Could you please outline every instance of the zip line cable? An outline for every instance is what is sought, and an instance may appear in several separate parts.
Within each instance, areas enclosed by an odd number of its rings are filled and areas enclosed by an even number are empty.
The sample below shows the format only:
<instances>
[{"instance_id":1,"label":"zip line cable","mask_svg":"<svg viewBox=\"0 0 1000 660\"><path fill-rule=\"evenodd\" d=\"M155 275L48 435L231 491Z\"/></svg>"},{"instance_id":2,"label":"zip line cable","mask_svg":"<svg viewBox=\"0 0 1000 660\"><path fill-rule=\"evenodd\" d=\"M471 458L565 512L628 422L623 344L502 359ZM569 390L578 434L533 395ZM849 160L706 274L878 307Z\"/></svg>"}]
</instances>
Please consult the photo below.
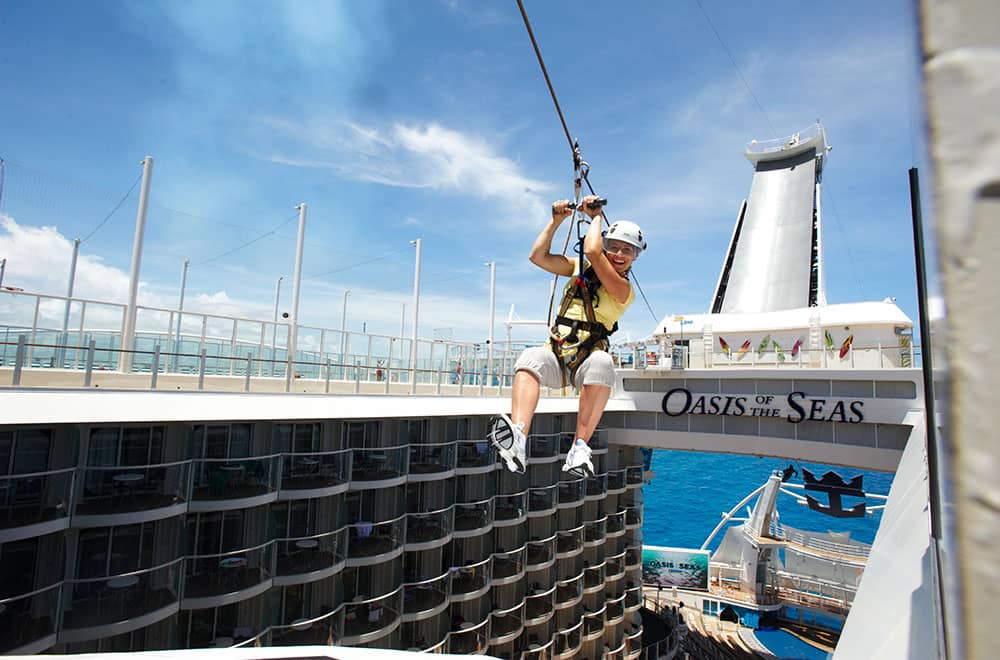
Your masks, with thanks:
<instances>
[{"instance_id":1,"label":"zip line cable","mask_svg":"<svg viewBox=\"0 0 1000 660\"><path fill-rule=\"evenodd\" d=\"M142 178L142 173L140 173L128 191L115 206L105 217L85 238L81 239L81 243L85 242L91 238L120 208L132 193Z\"/></svg>"},{"instance_id":2,"label":"zip line cable","mask_svg":"<svg viewBox=\"0 0 1000 660\"><path fill-rule=\"evenodd\" d=\"M579 171L580 165L578 144L574 143L566 122L557 97L524 6L522 0L516 0L527 32L561 124L574 158L574 169ZM660 320L653 311L634 273L630 273L631 277L655 323ZM591 194L596 194L589 180L589 164L581 176ZM559 278L557 274L553 280L552 293L550 297L549 314L550 318L554 299L555 285ZM563 253L567 251L572 229L572 223L563 249ZM601 216L605 224L610 224L602 209Z\"/></svg>"},{"instance_id":3,"label":"zip line cable","mask_svg":"<svg viewBox=\"0 0 1000 660\"><path fill-rule=\"evenodd\" d=\"M700 0L695 0L703 16L722 47L741 80L744 86L764 118L771 131L773 137L778 137L775 129L762 105L753 91L736 62L731 52L720 35L703 6Z\"/></svg>"},{"instance_id":4,"label":"zip line cable","mask_svg":"<svg viewBox=\"0 0 1000 660\"><path fill-rule=\"evenodd\" d=\"M237 247L205 260L192 264L194 266L204 265L228 256L253 244L267 237L272 235L281 227L299 217L297 213L280 223L271 230Z\"/></svg>"},{"instance_id":5,"label":"zip line cable","mask_svg":"<svg viewBox=\"0 0 1000 660\"><path fill-rule=\"evenodd\" d=\"M348 270L378 261L383 260L408 249L408 246L394 251L368 260L331 270L303 277L303 280L313 279L332 274Z\"/></svg>"}]
</instances>

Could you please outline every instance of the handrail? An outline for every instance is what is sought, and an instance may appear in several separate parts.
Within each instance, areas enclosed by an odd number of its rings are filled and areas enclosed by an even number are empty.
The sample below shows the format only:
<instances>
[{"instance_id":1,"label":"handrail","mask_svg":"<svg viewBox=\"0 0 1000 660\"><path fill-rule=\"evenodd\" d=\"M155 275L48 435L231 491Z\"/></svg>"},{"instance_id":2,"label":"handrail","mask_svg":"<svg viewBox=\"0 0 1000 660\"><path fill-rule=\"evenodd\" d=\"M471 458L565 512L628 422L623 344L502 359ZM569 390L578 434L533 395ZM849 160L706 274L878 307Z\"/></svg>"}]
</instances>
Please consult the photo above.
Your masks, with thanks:
<instances>
[{"instance_id":1,"label":"handrail","mask_svg":"<svg viewBox=\"0 0 1000 660\"><path fill-rule=\"evenodd\" d=\"M262 549L277 543L279 539L271 539L263 543L257 545L226 552L197 555L186 555L180 558L182 559L207 559L240 554Z\"/></svg>"},{"instance_id":2,"label":"handrail","mask_svg":"<svg viewBox=\"0 0 1000 660\"><path fill-rule=\"evenodd\" d=\"M5 604L26 598L29 598L47 591L57 588L61 588L66 580L61 580L48 586L37 589L33 591L5 598L0 598L0 604Z\"/></svg>"},{"instance_id":3,"label":"handrail","mask_svg":"<svg viewBox=\"0 0 1000 660\"><path fill-rule=\"evenodd\" d=\"M171 467L183 465L189 465L195 461L201 459L190 458L182 460L163 463L132 465L134 464L125 465L103 466L82 465L75 469L90 471L115 471L127 469L138 470L154 468ZM233 459L237 461L243 459Z\"/></svg>"},{"instance_id":4,"label":"handrail","mask_svg":"<svg viewBox=\"0 0 1000 660\"><path fill-rule=\"evenodd\" d=\"M0 475L0 481L27 478L32 478L53 475L76 471L80 467L71 467L67 468L61 468L54 470L32 473L24 473Z\"/></svg>"},{"instance_id":5,"label":"handrail","mask_svg":"<svg viewBox=\"0 0 1000 660\"><path fill-rule=\"evenodd\" d=\"M110 579L121 577L137 576L149 573L183 563L187 557L183 556L153 567L139 569L127 572L110 574L91 578L65 578L62 583L69 584L78 584L96 582L104 582Z\"/></svg>"}]
</instances>

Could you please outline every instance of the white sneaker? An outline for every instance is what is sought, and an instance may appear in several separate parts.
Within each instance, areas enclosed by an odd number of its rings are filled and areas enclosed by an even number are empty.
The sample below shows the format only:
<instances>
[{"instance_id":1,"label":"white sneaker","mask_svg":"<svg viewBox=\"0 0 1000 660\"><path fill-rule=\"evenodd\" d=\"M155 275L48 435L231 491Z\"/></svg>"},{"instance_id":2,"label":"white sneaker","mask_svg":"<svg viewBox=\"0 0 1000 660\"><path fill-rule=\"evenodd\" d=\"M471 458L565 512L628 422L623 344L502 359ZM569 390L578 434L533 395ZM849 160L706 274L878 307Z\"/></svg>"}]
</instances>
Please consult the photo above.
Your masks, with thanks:
<instances>
[{"instance_id":1,"label":"white sneaker","mask_svg":"<svg viewBox=\"0 0 1000 660\"><path fill-rule=\"evenodd\" d=\"M588 445L578 438L571 447L567 455L562 470L576 476L587 477L594 476L595 472L591 458L592 452Z\"/></svg>"},{"instance_id":2,"label":"white sneaker","mask_svg":"<svg viewBox=\"0 0 1000 660\"><path fill-rule=\"evenodd\" d=\"M488 438L496 448L500 457L505 463L508 470L517 473L525 473L527 461L526 454L526 438L523 431L524 427L523 423L514 424L506 414L491 419Z\"/></svg>"}]
</instances>

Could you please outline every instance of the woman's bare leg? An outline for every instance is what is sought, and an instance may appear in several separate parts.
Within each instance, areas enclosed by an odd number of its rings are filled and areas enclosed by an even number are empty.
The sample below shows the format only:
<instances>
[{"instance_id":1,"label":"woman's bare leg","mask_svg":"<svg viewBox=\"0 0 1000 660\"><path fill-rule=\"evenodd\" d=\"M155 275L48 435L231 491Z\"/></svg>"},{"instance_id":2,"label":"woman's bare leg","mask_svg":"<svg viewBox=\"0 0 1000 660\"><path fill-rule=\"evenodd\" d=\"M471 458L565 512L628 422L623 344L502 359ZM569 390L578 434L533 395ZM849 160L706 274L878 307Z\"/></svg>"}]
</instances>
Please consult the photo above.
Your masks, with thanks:
<instances>
[{"instance_id":1,"label":"woman's bare leg","mask_svg":"<svg viewBox=\"0 0 1000 660\"><path fill-rule=\"evenodd\" d=\"M515 424L524 423L523 431L526 437L528 435L533 415L537 407L540 395L540 385L538 379L528 370L518 370L515 376L513 385L512 402L512 420Z\"/></svg>"},{"instance_id":2,"label":"woman's bare leg","mask_svg":"<svg viewBox=\"0 0 1000 660\"><path fill-rule=\"evenodd\" d=\"M581 439L588 443L601 418L606 404L610 397L611 389L603 385L597 384L590 384L583 387L581 391L576 432L576 438Z\"/></svg>"}]
</instances>

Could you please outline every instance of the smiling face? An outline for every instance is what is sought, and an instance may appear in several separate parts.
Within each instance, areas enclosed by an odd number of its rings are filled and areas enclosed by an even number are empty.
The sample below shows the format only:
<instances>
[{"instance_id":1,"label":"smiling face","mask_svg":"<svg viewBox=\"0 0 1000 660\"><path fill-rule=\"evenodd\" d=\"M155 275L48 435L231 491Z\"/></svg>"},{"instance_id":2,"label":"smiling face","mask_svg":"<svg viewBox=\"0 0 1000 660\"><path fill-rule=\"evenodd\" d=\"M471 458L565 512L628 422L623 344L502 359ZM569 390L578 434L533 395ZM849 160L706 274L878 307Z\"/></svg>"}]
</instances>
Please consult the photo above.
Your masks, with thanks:
<instances>
[{"instance_id":1,"label":"smiling face","mask_svg":"<svg viewBox=\"0 0 1000 660\"><path fill-rule=\"evenodd\" d=\"M637 248L628 243L614 239L607 239L605 247L605 253L612 265L619 274L624 274L631 266L637 255Z\"/></svg>"}]
</instances>

